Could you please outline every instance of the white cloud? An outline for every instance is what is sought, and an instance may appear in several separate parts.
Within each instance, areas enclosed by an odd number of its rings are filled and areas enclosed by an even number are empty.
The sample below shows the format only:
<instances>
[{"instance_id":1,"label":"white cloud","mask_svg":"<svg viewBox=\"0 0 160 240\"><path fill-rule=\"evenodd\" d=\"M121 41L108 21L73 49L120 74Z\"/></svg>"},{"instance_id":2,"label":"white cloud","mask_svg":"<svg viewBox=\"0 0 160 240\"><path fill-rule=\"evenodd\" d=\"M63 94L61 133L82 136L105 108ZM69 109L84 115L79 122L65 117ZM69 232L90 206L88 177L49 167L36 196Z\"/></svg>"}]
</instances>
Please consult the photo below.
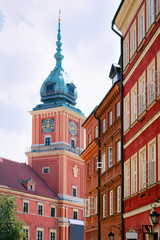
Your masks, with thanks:
<instances>
[{"instance_id":1,"label":"white cloud","mask_svg":"<svg viewBox=\"0 0 160 240\"><path fill-rule=\"evenodd\" d=\"M5 158L21 162L25 162L26 161L26 157L24 153L25 153L25 145L26 147L29 141L30 143L30 137L31 139L30 133L26 134L28 133L23 134L25 133L17 134L18 133L12 134L10 132L3 130L5 129L0 129L0 145L1 147L0 156Z\"/></svg>"}]
</instances>

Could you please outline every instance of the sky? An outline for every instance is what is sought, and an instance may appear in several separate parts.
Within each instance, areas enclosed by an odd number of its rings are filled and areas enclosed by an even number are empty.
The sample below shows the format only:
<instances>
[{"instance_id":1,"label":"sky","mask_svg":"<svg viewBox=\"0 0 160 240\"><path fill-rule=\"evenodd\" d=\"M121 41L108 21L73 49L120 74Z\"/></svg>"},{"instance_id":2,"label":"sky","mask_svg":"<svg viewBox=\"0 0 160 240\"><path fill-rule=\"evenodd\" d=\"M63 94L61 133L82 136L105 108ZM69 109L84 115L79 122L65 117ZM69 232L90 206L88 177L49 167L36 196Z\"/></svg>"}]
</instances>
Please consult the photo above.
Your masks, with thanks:
<instances>
[{"instance_id":1,"label":"sky","mask_svg":"<svg viewBox=\"0 0 160 240\"><path fill-rule=\"evenodd\" d=\"M59 8L61 11L61 19L62 53L64 56L62 63L64 69L77 88L78 95L76 107L80 109L84 114L86 118L101 101L111 87L111 81L109 74L112 63L117 63L120 55L120 39L111 29L111 23L121 0L27 0L0 0L0 156L9 159L21 162L27 162L25 154L26 149L31 146L32 119L29 113L36 105L40 103L40 88L43 82L48 76L55 66L55 62L54 55L56 51L58 20Z\"/></svg>"}]
</instances>

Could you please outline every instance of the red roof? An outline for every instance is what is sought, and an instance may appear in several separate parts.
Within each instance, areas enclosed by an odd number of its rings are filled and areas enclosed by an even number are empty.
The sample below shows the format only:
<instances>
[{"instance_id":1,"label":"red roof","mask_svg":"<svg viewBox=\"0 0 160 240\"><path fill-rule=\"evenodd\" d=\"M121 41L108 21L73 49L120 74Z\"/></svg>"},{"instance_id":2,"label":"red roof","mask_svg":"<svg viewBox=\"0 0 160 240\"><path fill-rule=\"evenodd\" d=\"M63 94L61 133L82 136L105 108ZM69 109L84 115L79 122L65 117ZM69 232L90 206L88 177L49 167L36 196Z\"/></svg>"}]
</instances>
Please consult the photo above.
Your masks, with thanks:
<instances>
[{"instance_id":1,"label":"red roof","mask_svg":"<svg viewBox=\"0 0 160 240\"><path fill-rule=\"evenodd\" d=\"M21 163L2 158L0 156L0 186L8 187L9 188L20 191L24 192L38 195L51 198L58 199L56 195L48 186L36 172L28 165L24 163ZM31 178L32 176L32 178L36 184L36 186L35 191L27 190L26 188L21 182L25 181Z\"/></svg>"}]
</instances>

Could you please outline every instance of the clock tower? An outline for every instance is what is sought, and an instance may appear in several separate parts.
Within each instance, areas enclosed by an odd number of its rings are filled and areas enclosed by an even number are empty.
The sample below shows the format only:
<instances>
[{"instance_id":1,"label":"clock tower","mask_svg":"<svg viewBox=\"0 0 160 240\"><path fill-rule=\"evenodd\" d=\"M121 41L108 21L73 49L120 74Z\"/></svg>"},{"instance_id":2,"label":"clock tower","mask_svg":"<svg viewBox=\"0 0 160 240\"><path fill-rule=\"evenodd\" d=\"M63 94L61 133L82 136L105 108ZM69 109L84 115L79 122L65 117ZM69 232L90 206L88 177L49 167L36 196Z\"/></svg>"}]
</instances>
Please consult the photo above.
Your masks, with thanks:
<instances>
[{"instance_id":1,"label":"clock tower","mask_svg":"<svg viewBox=\"0 0 160 240\"><path fill-rule=\"evenodd\" d=\"M61 53L62 49L60 22L61 20L59 16L58 23L58 29L56 54L54 56L56 60L56 65L49 75L43 83L40 90L41 101L42 103L37 105L30 113L32 116L32 144L30 149L26 154L28 158L28 163L40 176L55 193L58 197L59 201L58 207L56 211L56 216L58 217L57 228L57 239L62 240L69 240L69 228L71 219L78 220L83 220L83 209L84 187L83 183L84 177L84 162L79 155L84 148L84 129L81 127L85 119L84 115L79 109L75 107L76 103L77 95L76 87L62 67L62 61L64 57Z\"/></svg>"}]
</instances>

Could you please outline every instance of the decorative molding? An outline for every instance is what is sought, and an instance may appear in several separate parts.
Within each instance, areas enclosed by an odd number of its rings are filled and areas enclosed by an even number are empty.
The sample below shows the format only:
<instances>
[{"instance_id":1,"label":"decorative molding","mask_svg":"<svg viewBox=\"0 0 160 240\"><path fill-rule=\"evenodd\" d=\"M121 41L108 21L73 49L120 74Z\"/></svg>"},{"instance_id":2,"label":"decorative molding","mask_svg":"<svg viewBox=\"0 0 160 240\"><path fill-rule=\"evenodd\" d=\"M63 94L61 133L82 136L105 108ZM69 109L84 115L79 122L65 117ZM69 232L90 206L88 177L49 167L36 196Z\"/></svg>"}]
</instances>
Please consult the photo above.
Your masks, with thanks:
<instances>
[{"instance_id":1,"label":"decorative molding","mask_svg":"<svg viewBox=\"0 0 160 240\"><path fill-rule=\"evenodd\" d=\"M158 119L159 116L160 118L160 112L159 112L151 118L142 128L138 130L138 132L131 137L124 145L124 149L128 147L134 140L148 128L154 121Z\"/></svg>"},{"instance_id":2,"label":"decorative molding","mask_svg":"<svg viewBox=\"0 0 160 240\"><path fill-rule=\"evenodd\" d=\"M70 196L72 195L62 194L58 194L58 196L60 199L61 200L70 201L76 203L83 204L83 198L76 197Z\"/></svg>"},{"instance_id":3,"label":"decorative molding","mask_svg":"<svg viewBox=\"0 0 160 240\"><path fill-rule=\"evenodd\" d=\"M134 216L138 214L143 213L145 212L154 209L151 207L151 203L149 204L144 206L136 209L134 210L132 210L128 212L123 214L123 216L125 219L129 217ZM157 207L160 207L160 204L156 203Z\"/></svg>"}]
</instances>

